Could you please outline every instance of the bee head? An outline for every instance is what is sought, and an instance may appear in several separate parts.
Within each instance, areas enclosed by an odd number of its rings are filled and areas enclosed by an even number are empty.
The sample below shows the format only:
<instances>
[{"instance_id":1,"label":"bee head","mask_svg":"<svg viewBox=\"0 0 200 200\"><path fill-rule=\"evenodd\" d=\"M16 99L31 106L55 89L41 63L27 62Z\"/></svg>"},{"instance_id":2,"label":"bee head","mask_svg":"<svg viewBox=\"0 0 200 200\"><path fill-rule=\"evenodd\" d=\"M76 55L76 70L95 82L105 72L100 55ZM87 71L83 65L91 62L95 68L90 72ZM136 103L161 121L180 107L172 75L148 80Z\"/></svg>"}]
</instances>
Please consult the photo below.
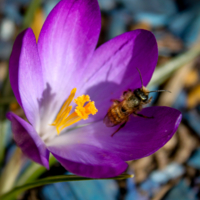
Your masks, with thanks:
<instances>
[{"instance_id":1,"label":"bee head","mask_svg":"<svg viewBox=\"0 0 200 200\"><path fill-rule=\"evenodd\" d=\"M144 92L142 88L137 88L139 89L134 90L134 93L136 96L137 97L144 102L146 102L148 99L149 98L148 93Z\"/></svg>"}]
</instances>

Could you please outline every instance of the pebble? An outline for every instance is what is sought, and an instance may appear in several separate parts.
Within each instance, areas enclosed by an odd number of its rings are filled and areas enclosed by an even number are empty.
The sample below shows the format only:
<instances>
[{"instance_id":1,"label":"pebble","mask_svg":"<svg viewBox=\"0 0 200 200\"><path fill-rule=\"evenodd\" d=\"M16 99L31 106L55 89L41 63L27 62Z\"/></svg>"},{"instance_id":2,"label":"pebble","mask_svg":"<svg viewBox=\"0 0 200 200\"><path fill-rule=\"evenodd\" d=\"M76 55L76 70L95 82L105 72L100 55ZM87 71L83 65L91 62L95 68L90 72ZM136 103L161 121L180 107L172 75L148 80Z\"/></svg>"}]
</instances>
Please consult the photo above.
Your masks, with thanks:
<instances>
[{"instance_id":1,"label":"pebble","mask_svg":"<svg viewBox=\"0 0 200 200\"><path fill-rule=\"evenodd\" d=\"M116 1L114 0L98 0L99 5L101 10L104 11L109 11L115 8L116 4Z\"/></svg>"},{"instance_id":2,"label":"pebble","mask_svg":"<svg viewBox=\"0 0 200 200\"><path fill-rule=\"evenodd\" d=\"M1 23L0 28L0 39L4 41L8 41L8 40L12 39L13 35L14 37L15 31L15 23L11 20L7 18L4 18Z\"/></svg>"},{"instance_id":3,"label":"pebble","mask_svg":"<svg viewBox=\"0 0 200 200\"><path fill-rule=\"evenodd\" d=\"M189 186L185 180L181 180L178 184L169 191L163 199L164 200L198 200L197 193L198 192L196 192L191 188Z\"/></svg>"},{"instance_id":4,"label":"pebble","mask_svg":"<svg viewBox=\"0 0 200 200\"><path fill-rule=\"evenodd\" d=\"M168 165L165 169L161 170L157 170L153 171L150 175L150 179L156 183L160 184L164 184L170 180L178 177L182 175L185 171L184 167L183 166L178 164L179 163L172 162L172 163Z\"/></svg>"},{"instance_id":5,"label":"pebble","mask_svg":"<svg viewBox=\"0 0 200 200\"><path fill-rule=\"evenodd\" d=\"M183 117L186 121L187 119L187 121L193 130L200 136L200 125L199 121L200 119L200 115L195 111L197 110L191 110L188 112L183 114Z\"/></svg>"},{"instance_id":6,"label":"pebble","mask_svg":"<svg viewBox=\"0 0 200 200\"><path fill-rule=\"evenodd\" d=\"M110 15L111 19L110 24L109 22L108 39L114 38L114 37L123 33L126 32L128 24L129 24L130 18L128 14L125 10L121 9L120 10L116 10L112 11Z\"/></svg>"},{"instance_id":7,"label":"pebble","mask_svg":"<svg viewBox=\"0 0 200 200\"><path fill-rule=\"evenodd\" d=\"M189 165L195 168L200 170L200 148L196 149L198 150L195 150L191 157L189 159L187 163Z\"/></svg>"}]
</instances>

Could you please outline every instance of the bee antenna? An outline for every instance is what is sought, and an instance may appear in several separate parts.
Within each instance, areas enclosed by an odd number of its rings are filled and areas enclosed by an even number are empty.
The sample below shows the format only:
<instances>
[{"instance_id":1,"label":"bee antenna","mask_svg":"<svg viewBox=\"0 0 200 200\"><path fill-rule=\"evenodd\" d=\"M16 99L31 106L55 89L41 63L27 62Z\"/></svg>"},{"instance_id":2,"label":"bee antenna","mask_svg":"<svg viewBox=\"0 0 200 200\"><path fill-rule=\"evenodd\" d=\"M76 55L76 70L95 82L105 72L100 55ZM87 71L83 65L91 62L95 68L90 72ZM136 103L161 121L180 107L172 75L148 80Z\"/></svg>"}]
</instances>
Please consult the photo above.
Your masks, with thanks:
<instances>
[{"instance_id":1,"label":"bee antenna","mask_svg":"<svg viewBox=\"0 0 200 200\"><path fill-rule=\"evenodd\" d=\"M158 90L154 91L150 91L147 93L156 92L167 92L171 93L171 91L165 90Z\"/></svg>"},{"instance_id":2,"label":"bee antenna","mask_svg":"<svg viewBox=\"0 0 200 200\"><path fill-rule=\"evenodd\" d=\"M142 89L143 87L143 82L140 70L136 67L137 71L138 70L140 77L142 85Z\"/></svg>"}]
</instances>

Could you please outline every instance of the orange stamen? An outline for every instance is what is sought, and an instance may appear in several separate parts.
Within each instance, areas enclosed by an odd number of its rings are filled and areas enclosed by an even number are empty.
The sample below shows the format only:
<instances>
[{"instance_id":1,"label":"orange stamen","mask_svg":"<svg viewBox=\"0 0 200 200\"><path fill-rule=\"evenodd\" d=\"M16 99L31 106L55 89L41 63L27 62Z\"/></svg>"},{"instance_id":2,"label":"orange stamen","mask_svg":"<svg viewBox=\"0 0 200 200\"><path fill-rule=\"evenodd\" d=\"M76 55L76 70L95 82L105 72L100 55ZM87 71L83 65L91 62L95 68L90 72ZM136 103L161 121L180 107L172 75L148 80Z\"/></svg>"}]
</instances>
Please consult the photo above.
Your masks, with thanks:
<instances>
[{"instance_id":1,"label":"orange stamen","mask_svg":"<svg viewBox=\"0 0 200 200\"><path fill-rule=\"evenodd\" d=\"M75 88L73 89L72 89L71 93L68 98L63 105L57 116L55 120L51 125L54 126L56 126L57 134L59 135L62 130L68 126L69 126L83 119L84 120L88 119L88 117L90 114L95 115L98 111L95 106L94 101L91 101L89 95L82 95L73 100L77 105L74 112L69 115L70 112L72 108L70 105L74 97L76 92L76 88ZM84 104L87 102L88 102L86 105Z\"/></svg>"}]
</instances>

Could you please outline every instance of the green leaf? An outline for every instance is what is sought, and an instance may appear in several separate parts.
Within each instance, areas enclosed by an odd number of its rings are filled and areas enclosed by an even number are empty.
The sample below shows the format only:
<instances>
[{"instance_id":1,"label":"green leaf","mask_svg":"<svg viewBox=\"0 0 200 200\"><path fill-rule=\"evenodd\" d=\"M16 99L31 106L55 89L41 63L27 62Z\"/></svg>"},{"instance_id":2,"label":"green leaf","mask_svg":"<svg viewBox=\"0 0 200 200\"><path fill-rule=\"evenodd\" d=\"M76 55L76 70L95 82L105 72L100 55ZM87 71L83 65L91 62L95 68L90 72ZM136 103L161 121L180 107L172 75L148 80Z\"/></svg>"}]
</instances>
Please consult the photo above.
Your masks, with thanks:
<instances>
[{"instance_id":1,"label":"green leaf","mask_svg":"<svg viewBox=\"0 0 200 200\"><path fill-rule=\"evenodd\" d=\"M15 197L21 193L29 189L45 185L60 182L78 181L82 181L95 180L90 178L82 177L74 175L59 175L61 176L57 176L49 177L37 180L23 185L16 187L10 191L1 196L0 197L1 200L6 200L11 199ZM122 179L133 178L133 175L126 174L122 174L116 177L110 178L106 178L109 179L116 179L114 180ZM105 179L100 179L103 180L107 180Z\"/></svg>"}]
</instances>

